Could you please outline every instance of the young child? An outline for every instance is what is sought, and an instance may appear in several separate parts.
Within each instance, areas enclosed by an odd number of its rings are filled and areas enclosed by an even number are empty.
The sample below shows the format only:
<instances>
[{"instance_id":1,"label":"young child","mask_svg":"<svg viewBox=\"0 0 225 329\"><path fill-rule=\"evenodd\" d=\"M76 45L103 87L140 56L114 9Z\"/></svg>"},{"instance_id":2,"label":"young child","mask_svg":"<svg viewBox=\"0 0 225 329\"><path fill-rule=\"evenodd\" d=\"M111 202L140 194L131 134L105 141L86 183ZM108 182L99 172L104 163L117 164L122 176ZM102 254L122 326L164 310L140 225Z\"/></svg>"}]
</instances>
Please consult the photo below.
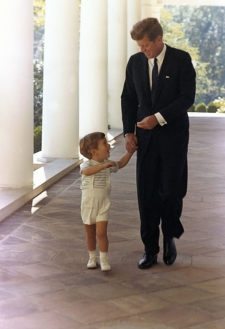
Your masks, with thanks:
<instances>
[{"instance_id":1,"label":"young child","mask_svg":"<svg viewBox=\"0 0 225 329\"><path fill-rule=\"evenodd\" d=\"M100 254L100 266L102 271L109 271L111 268L108 258L108 239L107 234L108 214L110 206L110 173L115 172L126 165L132 156L132 153L125 153L119 161L112 161L108 160L110 153L110 146L107 141L104 133L100 132L94 132L83 137L80 141L80 153L88 159L80 165L80 171L82 176L81 181L82 198L81 199L81 215L84 225L86 234L87 246L89 254L89 260L87 264L87 269L93 269L97 268L96 242L98 246Z\"/></svg>"}]
</instances>

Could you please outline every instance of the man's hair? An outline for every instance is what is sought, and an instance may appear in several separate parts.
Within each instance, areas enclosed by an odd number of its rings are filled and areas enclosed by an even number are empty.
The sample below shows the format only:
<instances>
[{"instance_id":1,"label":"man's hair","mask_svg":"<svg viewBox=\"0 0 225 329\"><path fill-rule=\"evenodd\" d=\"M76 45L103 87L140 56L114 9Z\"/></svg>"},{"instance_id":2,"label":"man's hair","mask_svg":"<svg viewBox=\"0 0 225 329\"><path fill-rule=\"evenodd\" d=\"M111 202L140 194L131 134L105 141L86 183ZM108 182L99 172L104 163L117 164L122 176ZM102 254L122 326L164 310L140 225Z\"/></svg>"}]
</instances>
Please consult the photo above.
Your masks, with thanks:
<instances>
[{"instance_id":1,"label":"man's hair","mask_svg":"<svg viewBox=\"0 0 225 329\"><path fill-rule=\"evenodd\" d=\"M136 23L133 27L130 33L131 34L131 38L136 41L139 40L143 39L146 35L150 41L154 41L158 36L163 36L163 31L162 27L159 22L156 18L146 18Z\"/></svg>"},{"instance_id":2,"label":"man's hair","mask_svg":"<svg viewBox=\"0 0 225 329\"><path fill-rule=\"evenodd\" d=\"M99 141L105 138L105 134L102 132L94 132L84 136L84 137L80 139L80 153L85 157L89 159L93 158L92 157L92 153L91 151L98 148L98 145Z\"/></svg>"}]
</instances>

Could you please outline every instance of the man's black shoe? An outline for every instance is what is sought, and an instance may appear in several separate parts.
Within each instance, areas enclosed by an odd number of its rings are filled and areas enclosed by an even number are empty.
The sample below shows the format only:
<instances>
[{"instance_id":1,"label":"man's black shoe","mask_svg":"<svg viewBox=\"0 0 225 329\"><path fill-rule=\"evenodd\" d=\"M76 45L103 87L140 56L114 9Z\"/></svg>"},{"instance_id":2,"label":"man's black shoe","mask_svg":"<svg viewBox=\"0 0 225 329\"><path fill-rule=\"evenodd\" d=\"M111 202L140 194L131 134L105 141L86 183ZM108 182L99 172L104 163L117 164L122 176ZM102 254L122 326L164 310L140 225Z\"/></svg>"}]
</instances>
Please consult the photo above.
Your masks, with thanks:
<instances>
[{"instance_id":1,"label":"man's black shoe","mask_svg":"<svg viewBox=\"0 0 225 329\"><path fill-rule=\"evenodd\" d=\"M152 255L154 256L145 253L143 256L143 257L138 263L138 268L141 269L147 269L151 267L156 264L157 264L157 255Z\"/></svg>"},{"instance_id":2,"label":"man's black shoe","mask_svg":"<svg viewBox=\"0 0 225 329\"><path fill-rule=\"evenodd\" d=\"M166 265L172 265L175 261L177 256L177 252L175 243L173 238L164 238L163 243L163 260Z\"/></svg>"}]
</instances>

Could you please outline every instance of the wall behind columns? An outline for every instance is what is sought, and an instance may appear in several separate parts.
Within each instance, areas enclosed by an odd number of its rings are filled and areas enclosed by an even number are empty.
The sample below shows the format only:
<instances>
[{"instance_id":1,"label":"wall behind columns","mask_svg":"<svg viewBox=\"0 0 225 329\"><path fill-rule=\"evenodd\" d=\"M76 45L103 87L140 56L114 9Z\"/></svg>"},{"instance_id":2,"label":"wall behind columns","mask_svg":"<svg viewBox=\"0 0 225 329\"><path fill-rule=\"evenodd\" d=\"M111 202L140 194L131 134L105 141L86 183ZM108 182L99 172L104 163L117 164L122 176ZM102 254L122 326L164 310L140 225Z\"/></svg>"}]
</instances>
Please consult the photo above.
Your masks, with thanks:
<instances>
[{"instance_id":1,"label":"wall behind columns","mask_svg":"<svg viewBox=\"0 0 225 329\"><path fill-rule=\"evenodd\" d=\"M127 60L127 0L108 0L108 105L109 123L112 128L122 128L121 109L121 98L122 89L125 77L125 71Z\"/></svg>"},{"instance_id":2,"label":"wall behind columns","mask_svg":"<svg viewBox=\"0 0 225 329\"><path fill-rule=\"evenodd\" d=\"M0 186L16 188L26 186L32 186L33 174L33 5L31 0L6 0L0 2L0 38L1 42L0 63L0 148L1 155L0 168Z\"/></svg>"}]
</instances>

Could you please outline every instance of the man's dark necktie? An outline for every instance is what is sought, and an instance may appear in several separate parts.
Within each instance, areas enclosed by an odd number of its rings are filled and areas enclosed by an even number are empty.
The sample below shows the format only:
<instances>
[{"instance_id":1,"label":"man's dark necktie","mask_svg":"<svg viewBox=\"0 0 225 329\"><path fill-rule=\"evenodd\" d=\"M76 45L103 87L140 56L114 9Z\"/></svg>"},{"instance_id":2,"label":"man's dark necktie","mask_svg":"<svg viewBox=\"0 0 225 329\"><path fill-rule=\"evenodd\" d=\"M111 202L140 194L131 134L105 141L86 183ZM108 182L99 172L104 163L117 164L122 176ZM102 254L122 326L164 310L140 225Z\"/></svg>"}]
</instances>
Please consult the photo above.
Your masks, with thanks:
<instances>
[{"instance_id":1,"label":"man's dark necktie","mask_svg":"<svg viewBox=\"0 0 225 329\"><path fill-rule=\"evenodd\" d=\"M151 90L152 94L152 101L154 101L156 91L158 80L158 69L157 58L154 58L154 63L152 71L152 92Z\"/></svg>"}]
</instances>

